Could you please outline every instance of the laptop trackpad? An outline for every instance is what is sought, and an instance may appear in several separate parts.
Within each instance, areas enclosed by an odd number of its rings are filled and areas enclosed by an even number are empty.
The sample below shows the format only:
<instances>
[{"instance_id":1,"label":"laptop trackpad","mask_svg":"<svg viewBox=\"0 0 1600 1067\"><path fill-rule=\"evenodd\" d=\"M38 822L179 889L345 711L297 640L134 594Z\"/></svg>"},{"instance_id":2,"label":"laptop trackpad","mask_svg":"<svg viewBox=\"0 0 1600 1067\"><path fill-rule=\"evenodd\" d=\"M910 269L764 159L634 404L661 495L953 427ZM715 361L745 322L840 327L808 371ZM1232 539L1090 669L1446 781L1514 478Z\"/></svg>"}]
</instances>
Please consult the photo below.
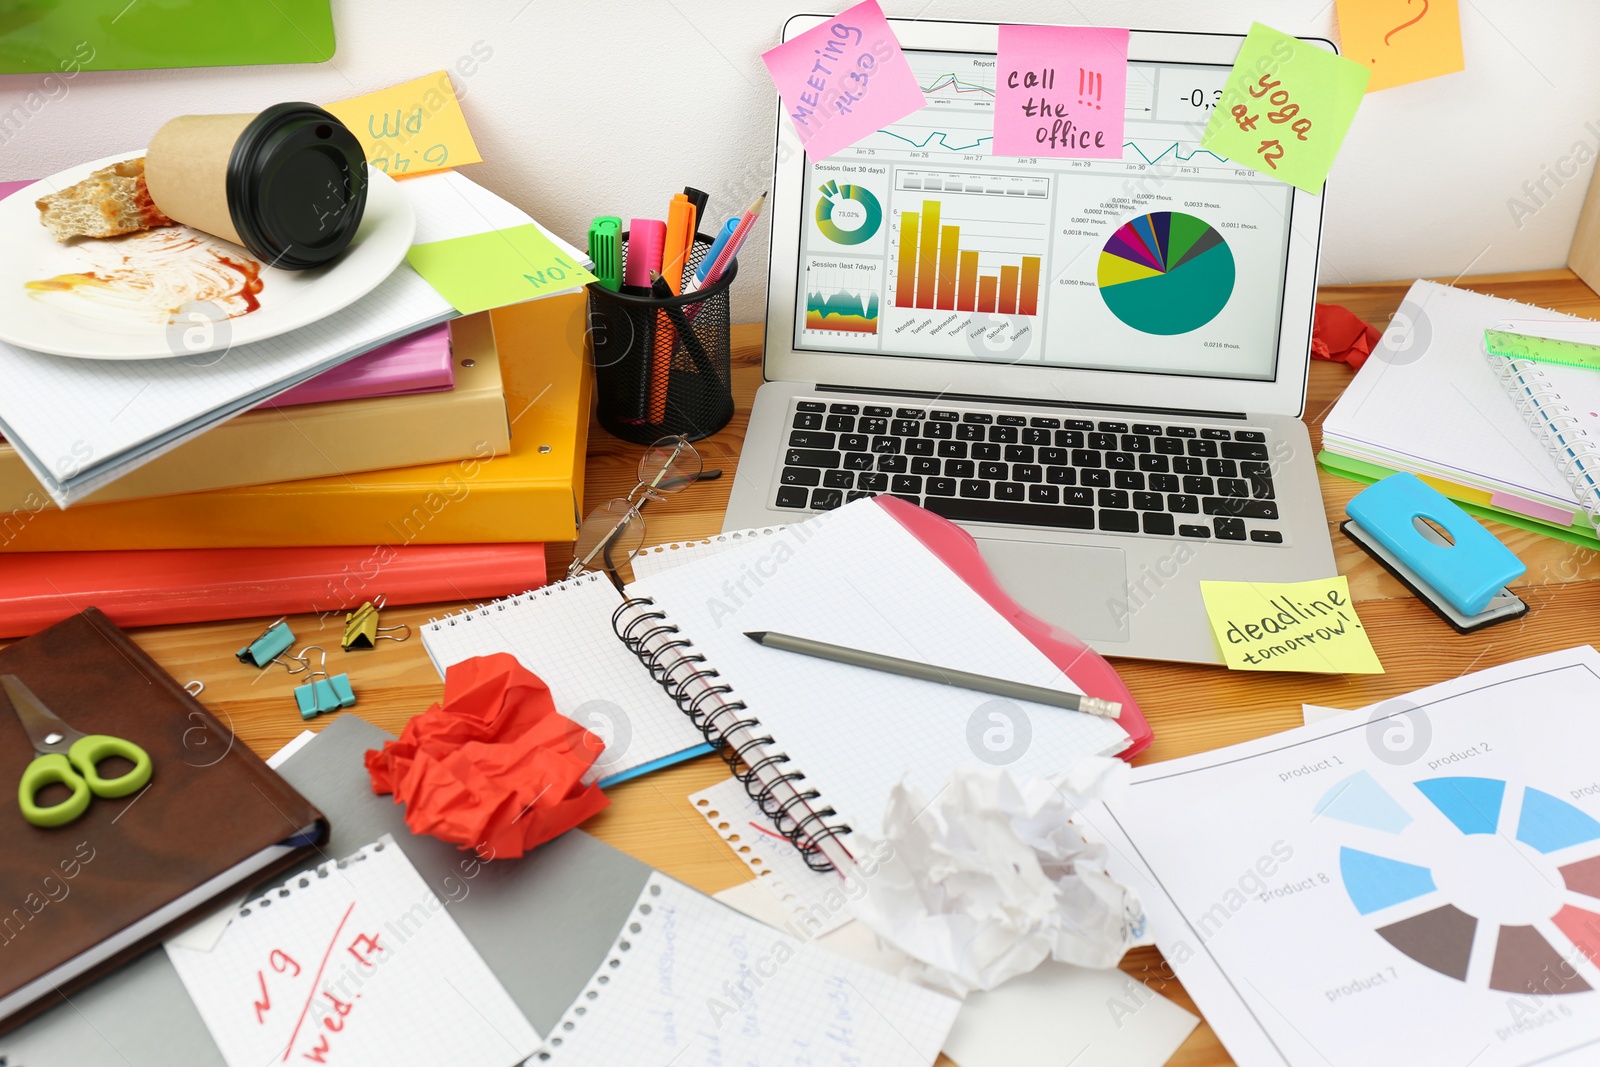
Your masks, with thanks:
<instances>
[{"instance_id":1,"label":"laptop trackpad","mask_svg":"<svg viewBox=\"0 0 1600 1067\"><path fill-rule=\"evenodd\" d=\"M979 551L1004 590L1026 610L1086 641L1128 641L1127 612L1116 608L1126 597L1126 567L1124 553L1119 549L985 538L977 536Z\"/></svg>"}]
</instances>

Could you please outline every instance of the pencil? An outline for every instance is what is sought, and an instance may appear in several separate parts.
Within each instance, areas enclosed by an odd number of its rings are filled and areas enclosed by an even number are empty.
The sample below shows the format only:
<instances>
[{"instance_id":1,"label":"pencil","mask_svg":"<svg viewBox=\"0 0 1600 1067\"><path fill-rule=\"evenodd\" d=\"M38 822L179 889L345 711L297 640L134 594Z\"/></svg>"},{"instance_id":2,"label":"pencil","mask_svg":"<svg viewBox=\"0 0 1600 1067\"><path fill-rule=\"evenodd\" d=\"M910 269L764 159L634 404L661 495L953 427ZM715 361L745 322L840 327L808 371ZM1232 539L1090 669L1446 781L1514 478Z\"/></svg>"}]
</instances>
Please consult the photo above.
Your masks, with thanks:
<instances>
[{"instance_id":1,"label":"pencil","mask_svg":"<svg viewBox=\"0 0 1600 1067\"><path fill-rule=\"evenodd\" d=\"M954 687L1117 719L1123 707L1118 702L951 669L775 632L745 632L745 636L763 646L906 677L948 685Z\"/></svg>"},{"instance_id":2,"label":"pencil","mask_svg":"<svg viewBox=\"0 0 1600 1067\"><path fill-rule=\"evenodd\" d=\"M720 378L708 352L679 306L669 306L662 310L677 331L695 364L700 371ZM674 297L662 272L651 272L653 296L660 300L670 300Z\"/></svg>"}]
</instances>

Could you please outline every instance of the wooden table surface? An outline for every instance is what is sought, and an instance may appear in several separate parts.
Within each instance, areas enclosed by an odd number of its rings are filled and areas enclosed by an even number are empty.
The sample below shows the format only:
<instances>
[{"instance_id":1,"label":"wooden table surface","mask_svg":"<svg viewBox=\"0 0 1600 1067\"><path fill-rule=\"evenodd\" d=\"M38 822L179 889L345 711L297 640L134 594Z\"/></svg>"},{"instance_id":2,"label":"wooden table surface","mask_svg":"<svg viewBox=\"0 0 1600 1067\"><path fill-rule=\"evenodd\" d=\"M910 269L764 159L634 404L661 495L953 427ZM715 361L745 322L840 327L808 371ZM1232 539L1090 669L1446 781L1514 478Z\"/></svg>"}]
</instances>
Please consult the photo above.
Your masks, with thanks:
<instances>
[{"instance_id":1,"label":"wooden table surface","mask_svg":"<svg viewBox=\"0 0 1600 1067\"><path fill-rule=\"evenodd\" d=\"M1525 619L1459 637L1335 529L1359 484L1319 473L1340 573L1346 575L1387 673L1373 676L1242 674L1211 667L1128 660L1113 661L1155 728L1155 742L1138 762L1169 759L1299 726L1302 702L1352 708L1503 662L1593 641L1600 612L1600 552L1493 523L1489 527L1528 564L1528 574L1516 589L1533 608ZM705 892L715 892L750 879L747 869L690 809L686 796L727 777L723 763L710 756L611 789L611 807L584 826L589 832ZM143 629L135 636L174 677L205 681L204 702L255 751L266 756L293 738L304 726L292 704L288 679L277 672L242 672L231 654L259 632L262 620ZM710 467L723 467L726 478L695 486L648 511L647 544L689 539L719 532L753 394L760 382L761 330L749 324L734 330L734 389L739 413L727 428L698 446ZM350 668L362 716L393 733L439 698L443 687L417 639L401 644L385 643ZM1463 287L1600 319L1600 299L1568 270L1462 278ZM632 488L641 448L612 438L595 426L590 431L586 497L591 508ZM1382 330L1409 286L1409 282L1324 288L1321 300L1344 305ZM1352 376L1348 366L1313 361L1306 415L1314 445L1320 446L1321 420ZM1137 979L1193 1011L1193 1004L1154 948L1130 952L1121 966ZM1232 1062L1209 1027L1202 1023L1171 1062L1184 1067L1212 1067ZM300 639L337 643L339 622L310 615L290 619ZM384 623L420 623L454 609L455 605L385 610ZM571 546L550 546L550 577L564 574Z\"/></svg>"}]
</instances>

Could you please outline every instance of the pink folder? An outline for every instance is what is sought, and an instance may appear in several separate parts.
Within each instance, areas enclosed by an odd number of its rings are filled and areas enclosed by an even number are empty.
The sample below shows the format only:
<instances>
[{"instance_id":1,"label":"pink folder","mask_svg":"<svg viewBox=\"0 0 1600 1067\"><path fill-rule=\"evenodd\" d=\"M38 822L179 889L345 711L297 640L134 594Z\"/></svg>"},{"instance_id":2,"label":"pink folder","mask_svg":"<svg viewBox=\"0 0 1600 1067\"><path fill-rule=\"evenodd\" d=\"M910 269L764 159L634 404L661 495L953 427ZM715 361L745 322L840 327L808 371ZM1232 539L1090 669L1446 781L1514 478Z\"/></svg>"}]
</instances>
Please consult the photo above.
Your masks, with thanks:
<instances>
[{"instance_id":1,"label":"pink folder","mask_svg":"<svg viewBox=\"0 0 1600 1067\"><path fill-rule=\"evenodd\" d=\"M448 324L439 324L382 346L323 373L259 406L278 408L329 401L447 390L454 387L454 377Z\"/></svg>"}]
</instances>

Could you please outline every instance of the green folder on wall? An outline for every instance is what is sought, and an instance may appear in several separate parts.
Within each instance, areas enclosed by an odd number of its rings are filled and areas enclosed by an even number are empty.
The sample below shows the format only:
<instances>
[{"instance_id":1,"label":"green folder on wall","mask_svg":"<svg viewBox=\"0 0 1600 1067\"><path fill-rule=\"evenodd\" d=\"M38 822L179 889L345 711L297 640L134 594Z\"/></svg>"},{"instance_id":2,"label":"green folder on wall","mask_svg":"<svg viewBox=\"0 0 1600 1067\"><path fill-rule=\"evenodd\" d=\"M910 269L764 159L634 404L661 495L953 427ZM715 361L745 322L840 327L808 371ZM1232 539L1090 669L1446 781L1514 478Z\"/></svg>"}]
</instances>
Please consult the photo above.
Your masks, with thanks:
<instances>
[{"instance_id":1,"label":"green folder on wall","mask_svg":"<svg viewBox=\"0 0 1600 1067\"><path fill-rule=\"evenodd\" d=\"M90 71L326 62L334 56L335 42L330 0L273 0L269 3L249 3L236 0L13 0L0 5L0 74L75 74L81 70Z\"/></svg>"}]
</instances>

